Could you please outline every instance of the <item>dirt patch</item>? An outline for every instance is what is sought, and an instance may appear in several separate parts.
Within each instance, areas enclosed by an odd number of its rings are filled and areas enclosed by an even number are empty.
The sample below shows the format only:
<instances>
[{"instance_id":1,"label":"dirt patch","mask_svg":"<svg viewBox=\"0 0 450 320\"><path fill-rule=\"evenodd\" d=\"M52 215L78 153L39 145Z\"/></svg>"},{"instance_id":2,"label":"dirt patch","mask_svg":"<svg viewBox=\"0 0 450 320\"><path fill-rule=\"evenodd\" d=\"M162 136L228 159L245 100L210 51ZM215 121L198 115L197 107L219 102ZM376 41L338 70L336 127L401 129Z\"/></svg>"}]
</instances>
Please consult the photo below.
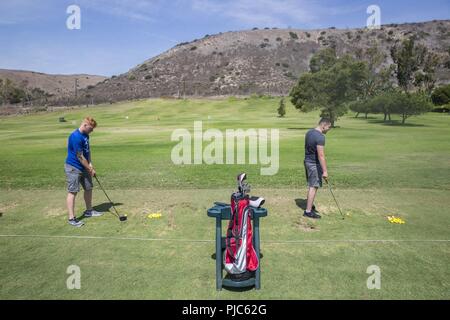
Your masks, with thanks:
<instances>
[{"instance_id":1,"label":"dirt patch","mask_svg":"<svg viewBox=\"0 0 450 320\"><path fill-rule=\"evenodd\" d=\"M44 210L44 215L50 217L55 217L63 215L65 215L67 210L65 208L59 207L46 207Z\"/></svg>"},{"instance_id":2,"label":"dirt patch","mask_svg":"<svg viewBox=\"0 0 450 320\"><path fill-rule=\"evenodd\" d=\"M294 226L298 229L305 232L313 232L320 231L320 229L315 225L311 222L308 221L304 218L299 218L301 219L295 222L294 221Z\"/></svg>"},{"instance_id":3,"label":"dirt patch","mask_svg":"<svg viewBox=\"0 0 450 320\"><path fill-rule=\"evenodd\" d=\"M8 211L12 209L13 209L18 206L17 203L13 202L14 203L4 204L0 204L0 217Z\"/></svg>"}]
</instances>

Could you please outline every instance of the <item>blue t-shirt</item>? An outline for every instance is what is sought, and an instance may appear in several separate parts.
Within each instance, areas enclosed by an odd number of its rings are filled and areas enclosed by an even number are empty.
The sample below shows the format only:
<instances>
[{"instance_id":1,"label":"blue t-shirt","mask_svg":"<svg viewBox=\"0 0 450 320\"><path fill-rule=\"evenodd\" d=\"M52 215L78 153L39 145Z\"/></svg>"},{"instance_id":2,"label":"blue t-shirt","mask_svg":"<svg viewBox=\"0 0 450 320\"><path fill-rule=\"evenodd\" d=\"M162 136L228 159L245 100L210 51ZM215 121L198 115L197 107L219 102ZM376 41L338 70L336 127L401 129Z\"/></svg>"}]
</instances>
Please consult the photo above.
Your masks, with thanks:
<instances>
[{"instance_id":1,"label":"blue t-shirt","mask_svg":"<svg viewBox=\"0 0 450 320\"><path fill-rule=\"evenodd\" d=\"M317 145L324 146L325 144L325 137L322 133L315 129L311 129L306 133L305 140L305 161L307 162L320 164L318 157L317 149Z\"/></svg>"},{"instance_id":2,"label":"blue t-shirt","mask_svg":"<svg viewBox=\"0 0 450 320\"><path fill-rule=\"evenodd\" d=\"M86 171L84 167L79 160L76 153L82 151L85 159L89 162L91 161L90 158L89 135L82 133L77 129L72 132L68 139L68 154L66 159L66 163L82 171Z\"/></svg>"}]
</instances>

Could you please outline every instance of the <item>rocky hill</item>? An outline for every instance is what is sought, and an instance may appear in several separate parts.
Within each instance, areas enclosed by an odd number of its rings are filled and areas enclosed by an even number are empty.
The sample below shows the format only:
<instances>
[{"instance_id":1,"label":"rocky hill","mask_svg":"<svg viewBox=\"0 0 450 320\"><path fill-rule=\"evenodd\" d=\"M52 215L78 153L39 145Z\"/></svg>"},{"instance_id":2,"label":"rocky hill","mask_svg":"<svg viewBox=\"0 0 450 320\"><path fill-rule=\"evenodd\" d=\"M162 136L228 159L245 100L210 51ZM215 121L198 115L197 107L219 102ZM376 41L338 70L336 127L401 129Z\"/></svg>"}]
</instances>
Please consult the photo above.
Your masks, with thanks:
<instances>
[{"instance_id":1,"label":"rocky hill","mask_svg":"<svg viewBox=\"0 0 450 320\"><path fill-rule=\"evenodd\" d=\"M38 88L52 95L74 95L75 91L75 85L77 84L79 90L87 87L92 86L107 78L102 76L84 74L64 75L59 75L40 73L40 72L16 70L0 69L0 79L10 79L17 87L31 89Z\"/></svg>"},{"instance_id":2,"label":"rocky hill","mask_svg":"<svg viewBox=\"0 0 450 320\"><path fill-rule=\"evenodd\" d=\"M106 79L100 83L83 91L79 98L83 99L82 103L113 101L139 98L169 96L174 97L195 96L248 95L257 94L283 95L288 93L300 74L308 70L309 61L312 55L322 48L331 46L335 48L339 56L348 53L365 60L365 50L375 45L385 54L385 64L392 63L389 50L395 43L413 35L430 50L439 55L441 62L436 74L438 83L450 83L450 20L417 23L395 24L383 25L380 29L372 30L366 28L356 29L337 29L333 28L317 30L279 29L268 29L227 32L214 35L207 35L201 39L179 44L167 51L140 64L123 74Z\"/></svg>"}]
</instances>

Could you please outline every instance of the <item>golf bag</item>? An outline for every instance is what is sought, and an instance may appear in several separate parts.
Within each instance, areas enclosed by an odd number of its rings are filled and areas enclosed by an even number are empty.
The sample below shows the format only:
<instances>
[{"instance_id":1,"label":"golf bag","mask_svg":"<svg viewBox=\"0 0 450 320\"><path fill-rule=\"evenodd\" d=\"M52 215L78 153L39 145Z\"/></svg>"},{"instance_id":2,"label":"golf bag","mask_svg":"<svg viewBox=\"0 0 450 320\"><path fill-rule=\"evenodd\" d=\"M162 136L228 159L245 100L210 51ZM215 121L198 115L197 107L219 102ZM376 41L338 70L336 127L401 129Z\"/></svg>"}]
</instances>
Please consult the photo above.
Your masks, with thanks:
<instances>
[{"instance_id":1,"label":"golf bag","mask_svg":"<svg viewBox=\"0 0 450 320\"><path fill-rule=\"evenodd\" d=\"M255 271L259 265L259 259L253 246L252 219L252 208L250 204L251 200L247 194L249 190L249 186L243 182L246 178L245 174L238 175L238 182L239 188L238 192L233 193L231 197L231 218L228 227L225 241L226 245L224 256L224 266L231 279L237 281L242 281L253 277ZM261 198L263 200L257 204L261 204L265 201Z\"/></svg>"}]
</instances>

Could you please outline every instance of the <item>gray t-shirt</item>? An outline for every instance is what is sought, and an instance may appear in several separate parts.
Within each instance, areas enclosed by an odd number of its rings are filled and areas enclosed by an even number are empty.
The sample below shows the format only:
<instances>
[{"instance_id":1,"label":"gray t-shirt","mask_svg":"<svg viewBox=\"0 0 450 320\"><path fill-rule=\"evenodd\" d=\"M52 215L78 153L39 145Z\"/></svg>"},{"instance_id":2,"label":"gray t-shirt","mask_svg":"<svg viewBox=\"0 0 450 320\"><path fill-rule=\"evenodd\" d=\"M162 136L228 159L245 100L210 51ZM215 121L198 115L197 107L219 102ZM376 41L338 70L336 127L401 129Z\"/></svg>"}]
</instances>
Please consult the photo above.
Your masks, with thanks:
<instances>
[{"instance_id":1,"label":"gray t-shirt","mask_svg":"<svg viewBox=\"0 0 450 320\"><path fill-rule=\"evenodd\" d=\"M317 152L317 145L325 146L325 137L322 133L315 129L309 129L305 136L305 161L308 162L316 163L320 163L319 160Z\"/></svg>"}]
</instances>

